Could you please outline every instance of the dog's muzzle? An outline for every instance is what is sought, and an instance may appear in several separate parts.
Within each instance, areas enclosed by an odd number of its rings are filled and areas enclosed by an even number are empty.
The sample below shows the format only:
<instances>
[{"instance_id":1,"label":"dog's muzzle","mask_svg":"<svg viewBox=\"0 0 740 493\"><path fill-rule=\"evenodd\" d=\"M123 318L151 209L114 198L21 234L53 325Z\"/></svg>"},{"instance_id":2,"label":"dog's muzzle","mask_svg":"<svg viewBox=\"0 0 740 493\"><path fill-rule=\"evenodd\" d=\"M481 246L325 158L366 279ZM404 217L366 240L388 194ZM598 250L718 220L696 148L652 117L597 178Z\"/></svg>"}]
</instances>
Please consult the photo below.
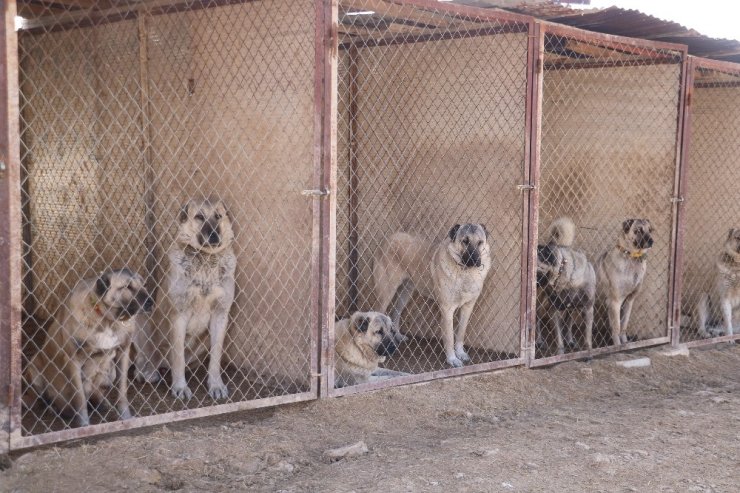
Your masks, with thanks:
<instances>
[{"instance_id":1,"label":"dog's muzzle","mask_svg":"<svg viewBox=\"0 0 740 493\"><path fill-rule=\"evenodd\" d=\"M142 312L151 313L154 305L154 299L145 293L140 293L124 307L119 307L116 319L117 318L125 321Z\"/></svg>"},{"instance_id":2,"label":"dog's muzzle","mask_svg":"<svg viewBox=\"0 0 740 493\"><path fill-rule=\"evenodd\" d=\"M376 354L380 356L390 356L396 352L397 346L395 341L393 337L384 337L379 345L376 349Z\"/></svg>"},{"instance_id":3,"label":"dog's muzzle","mask_svg":"<svg viewBox=\"0 0 740 493\"><path fill-rule=\"evenodd\" d=\"M214 226L210 223L206 222L203 226L200 233L201 239L201 244L204 246L219 246L221 242L218 225Z\"/></svg>"},{"instance_id":4,"label":"dog's muzzle","mask_svg":"<svg viewBox=\"0 0 740 493\"><path fill-rule=\"evenodd\" d=\"M462 263L467 267L480 267L482 263L479 251L473 248L467 248L463 253L461 257Z\"/></svg>"},{"instance_id":5,"label":"dog's muzzle","mask_svg":"<svg viewBox=\"0 0 740 493\"><path fill-rule=\"evenodd\" d=\"M636 245L635 246L640 249L647 249L652 247L654 242L652 236L648 235L640 235L636 240Z\"/></svg>"}]
</instances>

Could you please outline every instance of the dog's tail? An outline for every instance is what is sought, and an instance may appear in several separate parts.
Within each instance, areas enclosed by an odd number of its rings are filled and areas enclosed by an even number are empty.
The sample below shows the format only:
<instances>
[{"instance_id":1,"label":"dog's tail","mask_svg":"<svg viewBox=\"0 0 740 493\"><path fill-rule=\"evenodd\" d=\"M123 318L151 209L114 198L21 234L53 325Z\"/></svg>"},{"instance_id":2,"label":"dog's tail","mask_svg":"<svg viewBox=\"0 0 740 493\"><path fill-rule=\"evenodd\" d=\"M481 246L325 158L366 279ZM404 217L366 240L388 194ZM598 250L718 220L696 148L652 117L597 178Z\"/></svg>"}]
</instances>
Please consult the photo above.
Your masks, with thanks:
<instances>
[{"instance_id":1,"label":"dog's tail","mask_svg":"<svg viewBox=\"0 0 740 493\"><path fill-rule=\"evenodd\" d=\"M569 247L573 245L575 237L576 228L574 223L569 217L561 217L554 220L548 229L547 238L547 243L553 245L565 247Z\"/></svg>"}]
</instances>

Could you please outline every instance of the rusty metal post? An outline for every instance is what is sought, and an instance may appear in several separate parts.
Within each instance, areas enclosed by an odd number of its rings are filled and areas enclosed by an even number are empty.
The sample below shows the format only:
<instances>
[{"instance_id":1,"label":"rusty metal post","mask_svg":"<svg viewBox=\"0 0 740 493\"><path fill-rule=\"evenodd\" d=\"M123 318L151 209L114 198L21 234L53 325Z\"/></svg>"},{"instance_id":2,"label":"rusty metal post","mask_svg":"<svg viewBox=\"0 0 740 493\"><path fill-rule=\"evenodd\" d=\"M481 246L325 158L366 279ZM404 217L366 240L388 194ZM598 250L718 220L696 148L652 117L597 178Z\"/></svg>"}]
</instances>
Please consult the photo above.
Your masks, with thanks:
<instances>
[{"instance_id":1,"label":"rusty metal post","mask_svg":"<svg viewBox=\"0 0 740 493\"><path fill-rule=\"evenodd\" d=\"M357 98L358 90L357 85L358 69L357 65L359 54L356 46L352 45L347 51L348 60L349 82L348 86L349 136L348 196L348 226L349 230L348 235L348 276L349 312L352 313L358 309L358 300L359 292L357 284L359 280L358 219L358 192L359 184L357 154L357 135L358 131L357 114Z\"/></svg>"},{"instance_id":2,"label":"rusty metal post","mask_svg":"<svg viewBox=\"0 0 740 493\"><path fill-rule=\"evenodd\" d=\"M2 25L0 29L0 41L2 45L0 52L0 337L0 454L9 453L11 437L20 431L21 325L21 211L19 121L18 52L15 26L16 4L15 0L4 2Z\"/></svg>"}]
</instances>

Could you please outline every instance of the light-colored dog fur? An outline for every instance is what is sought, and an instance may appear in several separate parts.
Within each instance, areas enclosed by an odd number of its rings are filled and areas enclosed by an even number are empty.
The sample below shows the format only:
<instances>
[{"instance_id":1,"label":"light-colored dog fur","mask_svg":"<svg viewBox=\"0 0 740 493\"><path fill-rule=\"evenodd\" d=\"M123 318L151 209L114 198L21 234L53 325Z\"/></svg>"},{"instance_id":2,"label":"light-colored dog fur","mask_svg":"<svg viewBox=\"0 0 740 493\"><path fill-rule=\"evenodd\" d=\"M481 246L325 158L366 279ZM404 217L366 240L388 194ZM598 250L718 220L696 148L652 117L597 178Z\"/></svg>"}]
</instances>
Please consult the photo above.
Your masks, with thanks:
<instances>
[{"instance_id":1,"label":"light-colored dog fur","mask_svg":"<svg viewBox=\"0 0 740 493\"><path fill-rule=\"evenodd\" d=\"M597 287L598 296L606 304L613 345L618 346L628 342L627 330L634 302L639 295L641 291L647 270L647 254L653 245L652 228L650 221L646 219L629 219L624 221L615 246L611 248L601 255L597 262Z\"/></svg>"},{"instance_id":2,"label":"light-colored dog fur","mask_svg":"<svg viewBox=\"0 0 740 493\"><path fill-rule=\"evenodd\" d=\"M138 352L136 358L137 378L152 382L158 381L160 377L158 369L169 365L172 375L171 393L175 398L188 399L193 395L185 380L185 367L199 364L203 355L209 353L208 376L208 393L214 399L228 398L228 389L221 377L221 362L230 309L234 299L236 259L232 246L234 235L229 215L223 203L217 200L192 200L184 205L178 217L178 229L174 244L168 253L169 266L166 286L154 316L156 323L147 327L135 341Z\"/></svg>"},{"instance_id":3,"label":"light-colored dog fur","mask_svg":"<svg viewBox=\"0 0 740 493\"><path fill-rule=\"evenodd\" d=\"M448 364L454 367L460 367L470 359L464 348L464 341L467 324L491 266L491 258L487 230L480 224L454 225L443 241L431 242L419 237L400 232L393 234L377 252L374 259L373 276L378 311L385 312L396 296L391 312L391 317L396 327L399 327L401 313L415 290L422 296L435 300L441 312L442 339ZM458 329L453 332L453 321L455 313L459 309Z\"/></svg>"},{"instance_id":4,"label":"light-colored dog fur","mask_svg":"<svg viewBox=\"0 0 740 493\"><path fill-rule=\"evenodd\" d=\"M733 312L740 307L740 228L733 228L729 232L724 244L724 247L716 262L716 268L711 292L702 295L697 307L698 330L701 337L710 337L722 335L733 335ZM714 324L721 321L723 330L708 329L708 324Z\"/></svg>"},{"instance_id":5,"label":"light-colored dog fur","mask_svg":"<svg viewBox=\"0 0 740 493\"><path fill-rule=\"evenodd\" d=\"M592 340L596 286L596 273L584 252L573 248L576 230L575 225L570 218L562 217L554 220L547 231L547 243L538 246L537 265L537 282L539 291L538 300L542 302L542 308L550 317L556 330L558 354L564 354L563 319L565 320L567 332L566 342L571 348L576 346L572 328L576 316L581 315L585 328L586 349L593 349ZM541 325L538 319L538 330L537 337L538 345L542 345Z\"/></svg>"},{"instance_id":6,"label":"light-colored dog fur","mask_svg":"<svg viewBox=\"0 0 740 493\"><path fill-rule=\"evenodd\" d=\"M81 280L72 290L58 311L41 349L31 360L27 370L27 380L39 395L48 400L57 411L66 416L72 416L80 427L89 425L88 402L97 405L107 406L106 389L116 385L117 389L116 407L122 420L131 417L127 392L131 340L141 324L140 314L150 309L154 302L145 290L143 279L138 275L126 269L103 272L99 277Z\"/></svg>"},{"instance_id":7,"label":"light-colored dog fur","mask_svg":"<svg viewBox=\"0 0 740 493\"><path fill-rule=\"evenodd\" d=\"M360 384L404 374L385 369L379 368L379 364L384 363L386 359L394 354L398 345L406 338L400 334L389 317L383 313L375 312L356 312L349 318L335 322L335 369L334 384L336 388Z\"/></svg>"}]
</instances>

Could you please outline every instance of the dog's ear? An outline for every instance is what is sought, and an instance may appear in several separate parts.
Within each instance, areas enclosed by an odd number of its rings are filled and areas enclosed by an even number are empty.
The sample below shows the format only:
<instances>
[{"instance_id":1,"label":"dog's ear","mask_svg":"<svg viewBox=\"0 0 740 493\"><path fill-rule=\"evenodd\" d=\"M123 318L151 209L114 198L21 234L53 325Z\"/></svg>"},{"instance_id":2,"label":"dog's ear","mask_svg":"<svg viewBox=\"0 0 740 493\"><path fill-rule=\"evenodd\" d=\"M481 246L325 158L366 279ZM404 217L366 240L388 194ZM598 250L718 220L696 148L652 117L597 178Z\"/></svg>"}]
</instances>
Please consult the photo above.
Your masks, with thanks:
<instances>
[{"instance_id":1,"label":"dog's ear","mask_svg":"<svg viewBox=\"0 0 740 493\"><path fill-rule=\"evenodd\" d=\"M623 227L623 231L625 234L629 232L632 226L635 221L635 219L628 219L623 222L622 227Z\"/></svg>"},{"instance_id":2,"label":"dog's ear","mask_svg":"<svg viewBox=\"0 0 740 493\"><path fill-rule=\"evenodd\" d=\"M557 260L553 250L550 245L538 245L537 250L537 254L538 262L551 266L555 265Z\"/></svg>"},{"instance_id":3,"label":"dog's ear","mask_svg":"<svg viewBox=\"0 0 740 493\"><path fill-rule=\"evenodd\" d=\"M455 224L450 230L448 234L449 238L454 241L456 237L456 235L461 226L460 224Z\"/></svg>"},{"instance_id":4,"label":"dog's ear","mask_svg":"<svg viewBox=\"0 0 740 493\"><path fill-rule=\"evenodd\" d=\"M110 278L109 273L102 273L96 281L95 290L95 294L99 297L103 297L109 288L110 286Z\"/></svg>"},{"instance_id":5,"label":"dog's ear","mask_svg":"<svg viewBox=\"0 0 740 493\"><path fill-rule=\"evenodd\" d=\"M489 232L486 227L485 224L481 223L480 224L485 234L486 238L487 241L490 237L490 236Z\"/></svg>"},{"instance_id":6,"label":"dog's ear","mask_svg":"<svg viewBox=\"0 0 740 493\"><path fill-rule=\"evenodd\" d=\"M370 322L370 318L364 315L354 315L353 318L353 323L355 327L358 332L363 333L367 332Z\"/></svg>"},{"instance_id":7,"label":"dog's ear","mask_svg":"<svg viewBox=\"0 0 740 493\"><path fill-rule=\"evenodd\" d=\"M183 204L178 215L178 220L181 224L187 221L189 214L189 210L190 202L185 202L187 203Z\"/></svg>"}]
</instances>

